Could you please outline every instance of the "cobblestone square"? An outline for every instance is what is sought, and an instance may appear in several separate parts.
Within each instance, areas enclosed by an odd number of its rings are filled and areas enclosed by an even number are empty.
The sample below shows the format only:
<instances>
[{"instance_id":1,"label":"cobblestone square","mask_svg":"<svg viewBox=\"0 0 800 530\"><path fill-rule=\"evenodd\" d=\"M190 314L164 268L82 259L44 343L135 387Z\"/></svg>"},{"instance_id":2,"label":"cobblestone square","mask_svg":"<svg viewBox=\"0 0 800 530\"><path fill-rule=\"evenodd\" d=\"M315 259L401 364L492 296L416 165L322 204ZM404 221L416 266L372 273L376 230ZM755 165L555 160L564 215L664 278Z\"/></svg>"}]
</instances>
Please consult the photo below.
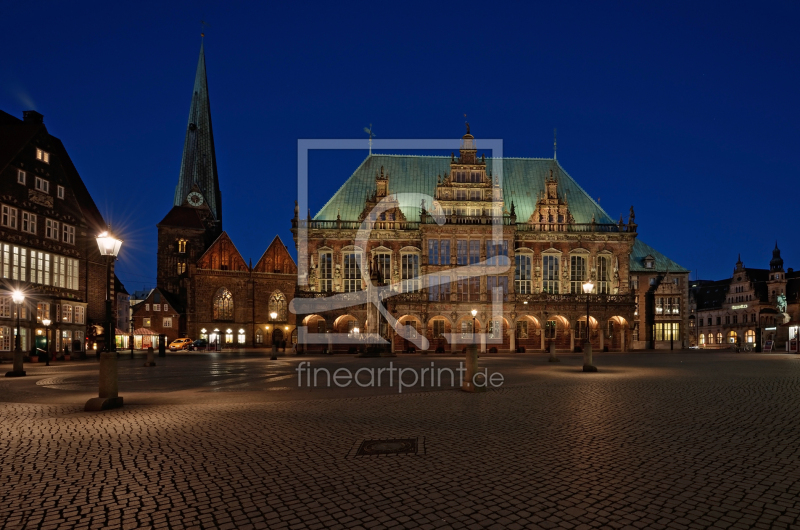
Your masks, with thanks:
<instances>
[{"instance_id":1,"label":"cobblestone square","mask_svg":"<svg viewBox=\"0 0 800 530\"><path fill-rule=\"evenodd\" d=\"M83 413L83 402L96 391L96 361L26 366L29 377L0 381L0 527L55 529L88 528L236 528L248 529L519 528L800 528L800 469L798 465L800 360L788 354L674 353L596 354L597 374L582 374L579 355L562 356L562 363L548 363L545 354L481 358L479 363L505 375L505 385L482 394L418 387L399 394L395 388L298 389L295 367L302 361L333 368L386 365L390 361L402 366L454 365L460 358L448 356L403 356L392 359L358 359L351 357L285 357L273 362L262 354L171 355L152 368L141 368L142 359L119 359L120 391L126 407L100 413ZM424 439L424 453L353 457L363 439Z\"/></svg>"}]
</instances>

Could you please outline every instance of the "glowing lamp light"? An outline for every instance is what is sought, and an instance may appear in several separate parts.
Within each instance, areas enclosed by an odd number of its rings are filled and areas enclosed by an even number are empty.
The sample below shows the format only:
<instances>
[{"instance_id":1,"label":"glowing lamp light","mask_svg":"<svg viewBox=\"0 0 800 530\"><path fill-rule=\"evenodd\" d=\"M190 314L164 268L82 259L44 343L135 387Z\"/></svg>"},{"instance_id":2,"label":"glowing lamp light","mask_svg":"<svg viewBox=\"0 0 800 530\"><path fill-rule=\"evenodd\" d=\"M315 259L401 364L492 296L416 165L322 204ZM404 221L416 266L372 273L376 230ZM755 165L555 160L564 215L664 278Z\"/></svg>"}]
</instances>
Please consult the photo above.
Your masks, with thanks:
<instances>
[{"instance_id":1,"label":"glowing lamp light","mask_svg":"<svg viewBox=\"0 0 800 530\"><path fill-rule=\"evenodd\" d=\"M585 294L590 294L592 291L594 286L592 281L588 279L582 286L583 290Z\"/></svg>"},{"instance_id":2,"label":"glowing lamp light","mask_svg":"<svg viewBox=\"0 0 800 530\"><path fill-rule=\"evenodd\" d=\"M270 313L270 317L272 320L276 320L278 315L276 311L275 313L274 311Z\"/></svg>"},{"instance_id":3,"label":"glowing lamp light","mask_svg":"<svg viewBox=\"0 0 800 530\"><path fill-rule=\"evenodd\" d=\"M24 301L25 297L23 293L19 290L15 290L12 295L13 302L17 305L21 305Z\"/></svg>"},{"instance_id":4,"label":"glowing lamp light","mask_svg":"<svg viewBox=\"0 0 800 530\"><path fill-rule=\"evenodd\" d=\"M472 315L474 319L475 318L477 314L477 310L476 309L472 309L471 312Z\"/></svg>"},{"instance_id":5,"label":"glowing lamp light","mask_svg":"<svg viewBox=\"0 0 800 530\"><path fill-rule=\"evenodd\" d=\"M240 329L239 332L240 334L244 334L245 332L245 330L244 329Z\"/></svg>"},{"instance_id":6,"label":"glowing lamp light","mask_svg":"<svg viewBox=\"0 0 800 530\"><path fill-rule=\"evenodd\" d=\"M100 253L102 256L116 257L120 250L122 242L123 241L113 236L110 231L104 231L96 237L97 242Z\"/></svg>"},{"instance_id":7,"label":"glowing lamp light","mask_svg":"<svg viewBox=\"0 0 800 530\"><path fill-rule=\"evenodd\" d=\"M202 328L201 331L202 334L206 334L207 332L208 331L204 328Z\"/></svg>"},{"instance_id":8,"label":"glowing lamp light","mask_svg":"<svg viewBox=\"0 0 800 530\"><path fill-rule=\"evenodd\" d=\"M42 320L42 323L45 327L49 327L51 323L51 320L46 318Z\"/></svg>"},{"instance_id":9,"label":"glowing lamp light","mask_svg":"<svg viewBox=\"0 0 800 530\"><path fill-rule=\"evenodd\" d=\"M358 334L360 330L359 329L358 327L354 327L353 330L354 333Z\"/></svg>"},{"instance_id":10,"label":"glowing lamp light","mask_svg":"<svg viewBox=\"0 0 800 530\"><path fill-rule=\"evenodd\" d=\"M287 330L288 332L289 327L287 326L286 325L285 330Z\"/></svg>"},{"instance_id":11,"label":"glowing lamp light","mask_svg":"<svg viewBox=\"0 0 800 530\"><path fill-rule=\"evenodd\" d=\"M231 330L230 328L226 330L226 333L230 334L231 332L232 334L232 328Z\"/></svg>"}]
</instances>

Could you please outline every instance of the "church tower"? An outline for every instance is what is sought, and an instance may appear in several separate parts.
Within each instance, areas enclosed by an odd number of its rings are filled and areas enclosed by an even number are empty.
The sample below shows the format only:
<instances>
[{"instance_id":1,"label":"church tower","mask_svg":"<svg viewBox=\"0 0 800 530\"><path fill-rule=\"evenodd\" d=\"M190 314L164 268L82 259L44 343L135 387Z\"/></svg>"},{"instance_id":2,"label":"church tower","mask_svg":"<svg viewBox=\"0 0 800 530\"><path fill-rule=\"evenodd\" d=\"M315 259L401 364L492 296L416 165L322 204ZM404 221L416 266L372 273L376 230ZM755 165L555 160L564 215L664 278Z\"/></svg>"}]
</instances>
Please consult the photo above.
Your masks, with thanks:
<instances>
[{"instance_id":1,"label":"church tower","mask_svg":"<svg viewBox=\"0 0 800 530\"><path fill-rule=\"evenodd\" d=\"M187 309L190 296L189 289L189 270L212 243L222 232L222 204L216 163L204 51L202 42L194 84L179 176L175 192L172 209L158 225L157 276L157 286L177 296Z\"/></svg>"}]
</instances>

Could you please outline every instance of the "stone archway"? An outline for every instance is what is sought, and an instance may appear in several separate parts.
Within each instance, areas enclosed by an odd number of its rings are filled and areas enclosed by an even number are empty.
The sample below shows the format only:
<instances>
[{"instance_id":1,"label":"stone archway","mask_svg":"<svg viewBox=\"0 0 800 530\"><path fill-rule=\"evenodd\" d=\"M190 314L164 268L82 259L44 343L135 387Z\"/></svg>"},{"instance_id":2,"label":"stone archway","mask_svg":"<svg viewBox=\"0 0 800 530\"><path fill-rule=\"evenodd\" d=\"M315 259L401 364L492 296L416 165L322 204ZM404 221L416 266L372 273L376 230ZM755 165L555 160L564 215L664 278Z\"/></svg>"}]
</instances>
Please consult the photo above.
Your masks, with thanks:
<instances>
[{"instance_id":1,"label":"stone archway","mask_svg":"<svg viewBox=\"0 0 800 530\"><path fill-rule=\"evenodd\" d=\"M542 327L538 318L531 315L523 315L518 317L514 323L514 328L512 331L514 334L514 351L521 351L523 347L525 351L540 350L544 350L544 340Z\"/></svg>"},{"instance_id":2,"label":"stone archway","mask_svg":"<svg viewBox=\"0 0 800 530\"><path fill-rule=\"evenodd\" d=\"M430 318L426 325L426 335L430 344L429 348L436 353L452 352L452 324L449 318L442 315L437 315Z\"/></svg>"}]
</instances>

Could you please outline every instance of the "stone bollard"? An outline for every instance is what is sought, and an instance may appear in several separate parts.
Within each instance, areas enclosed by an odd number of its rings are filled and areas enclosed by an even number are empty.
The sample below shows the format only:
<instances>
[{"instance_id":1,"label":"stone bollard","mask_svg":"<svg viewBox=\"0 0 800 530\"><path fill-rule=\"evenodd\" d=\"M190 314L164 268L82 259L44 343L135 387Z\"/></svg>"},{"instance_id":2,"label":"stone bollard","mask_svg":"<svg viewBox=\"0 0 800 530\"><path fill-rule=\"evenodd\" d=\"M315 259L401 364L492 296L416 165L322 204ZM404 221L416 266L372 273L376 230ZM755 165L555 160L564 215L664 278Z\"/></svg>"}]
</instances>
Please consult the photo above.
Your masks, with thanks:
<instances>
[{"instance_id":1,"label":"stone bollard","mask_svg":"<svg viewBox=\"0 0 800 530\"><path fill-rule=\"evenodd\" d=\"M146 361L143 366L147 367L151 367L156 366L156 364L154 360L154 350L152 346L147 348Z\"/></svg>"},{"instance_id":2,"label":"stone bollard","mask_svg":"<svg viewBox=\"0 0 800 530\"><path fill-rule=\"evenodd\" d=\"M556 347L554 342L551 342L549 346L549 350L550 356L548 360L548 362L560 362L560 360L556 355Z\"/></svg>"},{"instance_id":3,"label":"stone bollard","mask_svg":"<svg viewBox=\"0 0 800 530\"><path fill-rule=\"evenodd\" d=\"M583 370L585 372L597 372L597 368L593 365L592 352L592 347L591 343L587 342L583 348L584 359Z\"/></svg>"},{"instance_id":4,"label":"stone bollard","mask_svg":"<svg viewBox=\"0 0 800 530\"><path fill-rule=\"evenodd\" d=\"M467 346L466 353L466 363L464 377L461 389L468 392L482 392L487 390L488 381L483 381L479 378L476 379L480 385L475 385L473 379L476 373L478 373L478 344L471 344Z\"/></svg>"},{"instance_id":5,"label":"stone bollard","mask_svg":"<svg viewBox=\"0 0 800 530\"><path fill-rule=\"evenodd\" d=\"M272 354L270 358L270 360L277 360L277 346L273 341L272 348Z\"/></svg>"}]
</instances>

